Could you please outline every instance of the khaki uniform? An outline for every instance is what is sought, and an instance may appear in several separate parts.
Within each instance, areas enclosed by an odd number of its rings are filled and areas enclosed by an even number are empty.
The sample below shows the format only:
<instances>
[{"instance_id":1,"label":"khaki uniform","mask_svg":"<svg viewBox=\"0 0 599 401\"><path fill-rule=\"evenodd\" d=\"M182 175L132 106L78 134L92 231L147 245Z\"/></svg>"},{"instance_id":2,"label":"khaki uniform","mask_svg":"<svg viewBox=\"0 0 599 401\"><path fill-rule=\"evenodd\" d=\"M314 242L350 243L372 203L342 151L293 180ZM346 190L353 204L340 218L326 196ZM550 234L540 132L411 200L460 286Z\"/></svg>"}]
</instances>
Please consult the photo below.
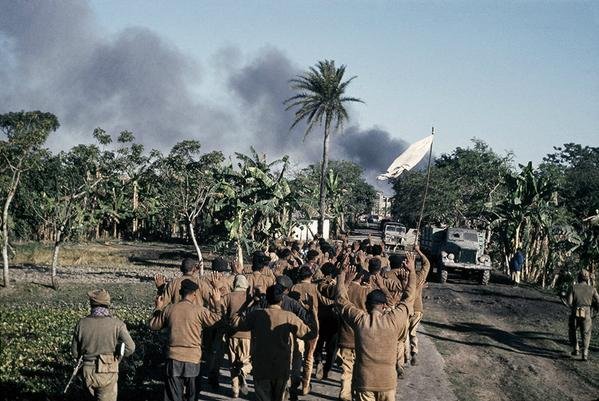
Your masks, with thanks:
<instances>
[{"instance_id":1,"label":"khaki uniform","mask_svg":"<svg viewBox=\"0 0 599 401\"><path fill-rule=\"evenodd\" d=\"M169 330L169 337L168 358L179 361L199 364L201 360L201 332L203 328L209 327L220 321L221 316L220 311L214 312L210 311L202 306L196 305L189 301L184 300L175 304L171 304L162 309L155 309L152 317L149 322L149 325L152 330L159 330L166 326Z\"/></svg>"},{"instance_id":2,"label":"khaki uniform","mask_svg":"<svg viewBox=\"0 0 599 401\"><path fill-rule=\"evenodd\" d=\"M407 341L404 344L405 353L407 356L408 350L412 357L418 353L418 346L417 329L419 324L422 319L424 310L423 309L422 291L430 269L430 262L426 257L422 257L422 267L420 271L416 272L416 276L417 278L413 308L414 312L409 318L409 325L407 333L407 339L405 340L409 340L409 350ZM400 350L402 348L400 344Z\"/></svg>"},{"instance_id":3,"label":"khaki uniform","mask_svg":"<svg viewBox=\"0 0 599 401\"><path fill-rule=\"evenodd\" d=\"M199 304L201 299L202 306L210 306L210 293L213 287L205 280L196 275L187 275L185 274L175 278L167 283L164 292L163 299L164 297L165 306L169 304L175 304L181 301L180 291L182 281L189 279L198 285L197 295L196 299Z\"/></svg>"},{"instance_id":4,"label":"khaki uniform","mask_svg":"<svg viewBox=\"0 0 599 401\"><path fill-rule=\"evenodd\" d=\"M341 367L342 371L341 376L341 386L339 396L341 400L352 400L352 380L355 357L355 341L353 329L345 319L342 319L339 334L339 355L341 358ZM362 311L366 312L366 308L365 301L370 288L362 285L356 282L351 282L347 288L349 302Z\"/></svg>"},{"instance_id":5,"label":"khaki uniform","mask_svg":"<svg viewBox=\"0 0 599 401\"><path fill-rule=\"evenodd\" d=\"M185 299L174 304L170 304L163 309L156 309L149 323L150 329L157 330L167 327L169 331L169 340L167 356L167 367L164 400L180 400L185 392L187 400L194 399L196 392L196 379L199 373L201 357L202 329L212 326L221 320L220 304L216 313Z\"/></svg>"},{"instance_id":6,"label":"khaki uniform","mask_svg":"<svg viewBox=\"0 0 599 401\"><path fill-rule=\"evenodd\" d=\"M287 398L286 385L289 378L292 346L291 335L298 338L307 339L314 335L313 330L301 321L297 316L290 312L282 310L279 305L272 305L265 309L252 311L246 318L237 317L233 319L233 325L239 329L251 331L251 355L256 396L259 401L283 401Z\"/></svg>"},{"instance_id":7,"label":"khaki uniform","mask_svg":"<svg viewBox=\"0 0 599 401\"><path fill-rule=\"evenodd\" d=\"M355 343L355 361L352 386L357 398L361 400L386 400L391 393L396 391L397 381L396 365L398 340L407 329L408 317L411 313L416 284L416 274L411 272L408 287L406 291L406 300L389 312L382 313L376 309L369 313L362 310L353 305L347 298L348 294L342 293L339 300L342 318L349 324L354 331Z\"/></svg>"},{"instance_id":8,"label":"khaki uniform","mask_svg":"<svg viewBox=\"0 0 599 401\"><path fill-rule=\"evenodd\" d=\"M574 352L578 354L579 346L577 332L580 331L583 347L583 358L587 357L590 343L592 326L592 307L598 308L599 304L599 296L596 289L585 283L579 283L573 285L572 289L568 297L568 302L571 307L571 313L569 319L569 337Z\"/></svg>"},{"instance_id":9,"label":"khaki uniform","mask_svg":"<svg viewBox=\"0 0 599 401\"><path fill-rule=\"evenodd\" d=\"M301 379L303 388L307 390L310 384L314 361L314 352L317 344L318 336L307 341L305 341L296 338L294 348L292 362L292 387L296 389ZM309 282L300 282L291 287L289 294L292 298L296 299L301 302L306 309L309 309L309 303L311 303L314 316L317 316L318 310L319 299L323 299L320 294L316 284ZM318 319L315 320L317 331L318 329Z\"/></svg>"},{"instance_id":10,"label":"khaki uniform","mask_svg":"<svg viewBox=\"0 0 599 401\"><path fill-rule=\"evenodd\" d=\"M99 401L117 401L118 363L114 356L117 351L117 347L120 342L125 344L125 356L131 355L135 349L135 345L126 327L125 323L118 319L111 317L95 317L89 316L80 320L76 326L74 331L71 348L72 353L75 358L83 357L82 375L86 387L93 398Z\"/></svg>"},{"instance_id":11,"label":"khaki uniform","mask_svg":"<svg viewBox=\"0 0 599 401\"><path fill-rule=\"evenodd\" d=\"M238 394L241 382L251 373L250 346L250 332L230 329L227 336L227 341L233 393ZM223 307L225 316L229 318L233 318L249 299L246 291L233 291L226 296L223 300Z\"/></svg>"},{"instance_id":12,"label":"khaki uniform","mask_svg":"<svg viewBox=\"0 0 599 401\"><path fill-rule=\"evenodd\" d=\"M255 271L248 275L246 275L249 287L254 294L258 291L262 294L266 294L266 289L270 286L275 284L275 277L271 270L266 268L261 271Z\"/></svg>"}]
</instances>

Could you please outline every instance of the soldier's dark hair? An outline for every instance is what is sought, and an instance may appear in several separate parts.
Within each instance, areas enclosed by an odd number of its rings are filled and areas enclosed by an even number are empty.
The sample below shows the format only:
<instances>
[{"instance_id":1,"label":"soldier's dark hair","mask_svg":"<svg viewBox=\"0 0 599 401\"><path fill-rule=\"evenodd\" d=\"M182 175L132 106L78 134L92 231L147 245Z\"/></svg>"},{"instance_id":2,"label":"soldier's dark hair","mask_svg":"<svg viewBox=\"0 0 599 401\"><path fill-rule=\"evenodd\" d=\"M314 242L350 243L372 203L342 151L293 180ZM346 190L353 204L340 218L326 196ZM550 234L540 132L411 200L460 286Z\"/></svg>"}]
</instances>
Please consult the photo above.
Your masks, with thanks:
<instances>
[{"instance_id":1,"label":"soldier's dark hair","mask_svg":"<svg viewBox=\"0 0 599 401\"><path fill-rule=\"evenodd\" d=\"M291 249L293 251L297 251L295 252L301 253L301 249L298 243L296 242L292 244Z\"/></svg>"},{"instance_id":2,"label":"soldier's dark hair","mask_svg":"<svg viewBox=\"0 0 599 401\"><path fill-rule=\"evenodd\" d=\"M252 270L254 271L258 271L267 266L270 261L270 258L262 251L255 251L252 256Z\"/></svg>"},{"instance_id":3,"label":"soldier's dark hair","mask_svg":"<svg viewBox=\"0 0 599 401\"><path fill-rule=\"evenodd\" d=\"M299 270L298 277L299 275L300 280L303 280L308 278L312 276L313 274L312 270L311 270L310 266L306 265L303 265Z\"/></svg>"},{"instance_id":4,"label":"soldier's dark hair","mask_svg":"<svg viewBox=\"0 0 599 401\"><path fill-rule=\"evenodd\" d=\"M220 257L215 258L212 263L212 270L218 272L224 272L229 270L229 265L227 261L227 260L222 257L218 256Z\"/></svg>"},{"instance_id":5,"label":"soldier's dark hair","mask_svg":"<svg viewBox=\"0 0 599 401\"><path fill-rule=\"evenodd\" d=\"M330 262L328 262L324 264L323 265L321 268L322 273L326 276L328 276L335 277L337 272L334 264Z\"/></svg>"},{"instance_id":6,"label":"soldier's dark hair","mask_svg":"<svg viewBox=\"0 0 599 401\"><path fill-rule=\"evenodd\" d=\"M396 254L393 254L389 256L390 268L392 269L396 269L401 267L404 259L400 255Z\"/></svg>"},{"instance_id":7,"label":"soldier's dark hair","mask_svg":"<svg viewBox=\"0 0 599 401\"><path fill-rule=\"evenodd\" d=\"M306 258L308 262L315 260L319 255L319 252L315 250L312 249L307 252Z\"/></svg>"},{"instance_id":8,"label":"soldier's dark hair","mask_svg":"<svg viewBox=\"0 0 599 401\"><path fill-rule=\"evenodd\" d=\"M266 299L268 303L268 304L273 305L279 304L281 302L283 294L284 294L285 288L279 284L275 284L270 286L269 286L266 291Z\"/></svg>"},{"instance_id":9,"label":"soldier's dark hair","mask_svg":"<svg viewBox=\"0 0 599 401\"><path fill-rule=\"evenodd\" d=\"M185 258L182 262L180 269L183 273L189 273L193 271L196 267L198 263L197 260L190 258Z\"/></svg>"},{"instance_id":10,"label":"soldier's dark hair","mask_svg":"<svg viewBox=\"0 0 599 401\"><path fill-rule=\"evenodd\" d=\"M377 244L373 245L372 245L371 249L371 253L375 256L379 256L382 254L383 250L381 245Z\"/></svg>"},{"instance_id":11,"label":"soldier's dark hair","mask_svg":"<svg viewBox=\"0 0 599 401\"><path fill-rule=\"evenodd\" d=\"M281 259L285 259L291 256L291 250L288 248L282 248L284 249L280 249L277 253L277 256Z\"/></svg>"},{"instance_id":12,"label":"soldier's dark hair","mask_svg":"<svg viewBox=\"0 0 599 401\"><path fill-rule=\"evenodd\" d=\"M368 266L368 270L370 274L375 274L379 272L381 270L382 266L381 261L379 258L374 257L370 259L369 258Z\"/></svg>"},{"instance_id":13,"label":"soldier's dark hair","mask_svg":"<svg viewBox=\"0 0 599 401\"><path fill-rule=\"evenodd\" d=\"M198 290L199 286L193 281L189 279L186 279L181 282L180 294L181 298L185 298L188 295L193 293Z\"/></svg>"},{"instance_id":14,"label":"soldier's dark hair","mask_svg":"<svg viewBox=\"0 0 599 401\"><path fill-rule=\"evenodd\" d=\"M385 303L387 302L385 294L379 289L376 289L367 294L366 303L368 305L386 304Z\"/></svg>"}]
</instances>

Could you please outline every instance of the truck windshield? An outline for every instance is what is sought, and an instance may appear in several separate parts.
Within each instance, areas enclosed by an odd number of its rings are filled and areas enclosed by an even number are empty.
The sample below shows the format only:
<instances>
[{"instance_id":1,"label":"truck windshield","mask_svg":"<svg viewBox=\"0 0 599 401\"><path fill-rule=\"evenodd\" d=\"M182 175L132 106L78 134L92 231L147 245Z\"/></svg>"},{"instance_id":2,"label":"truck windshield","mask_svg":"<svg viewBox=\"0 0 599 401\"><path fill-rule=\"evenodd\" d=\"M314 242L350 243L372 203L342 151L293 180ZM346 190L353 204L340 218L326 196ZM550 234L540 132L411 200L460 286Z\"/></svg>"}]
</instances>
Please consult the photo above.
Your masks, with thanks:
<instances>
[{"instance_id":1,"label":"truck windshield","mask_svg":"<svg viewBox=\"0 0 599 401\"><path fill-rule=\"evenodd\" d=\"M464 240L476 242L478 241L478 236L476 233L466 232L464 234Z\"/></svg>"}]
</instances>

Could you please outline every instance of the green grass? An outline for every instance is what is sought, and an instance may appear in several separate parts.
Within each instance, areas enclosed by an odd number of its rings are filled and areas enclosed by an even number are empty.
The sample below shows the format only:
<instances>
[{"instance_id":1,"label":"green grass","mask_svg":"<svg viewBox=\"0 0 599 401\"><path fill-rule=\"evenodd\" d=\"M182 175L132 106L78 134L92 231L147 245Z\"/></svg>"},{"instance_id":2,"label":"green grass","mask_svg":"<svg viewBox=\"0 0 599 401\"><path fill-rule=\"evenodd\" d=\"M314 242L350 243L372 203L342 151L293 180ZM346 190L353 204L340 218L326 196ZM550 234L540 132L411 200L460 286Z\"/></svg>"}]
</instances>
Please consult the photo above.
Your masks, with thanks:
<instances>
[{"instance_id":1,"label":"green grass","mask_svg":"<svg viewBox=\"0 0 599 401\"><path fill-rule=\"evenodd\" d=\"M0 394L10 400L63 400L62 391L71 373L75 362L70 354L70 347L73 329L78 320L89 313L85 294L92 287L81 285L68 285L57 291L29 284L20 285L9 293L5 292L0 293L0 314L1 318L0 333ZM151 313L154 290L152 284L114 284L104 286L111 292L114 306L113 314L125 322L137 346L135 354L122 362L119 385L120 393L127 399L147 399L151 392L156 391L161 379L161 371L159 366L163 359L164 334L151 332L147 326L147 321ZM75 387L68 398L80 400L80 394Z\"/></svg>"}]
</instances>

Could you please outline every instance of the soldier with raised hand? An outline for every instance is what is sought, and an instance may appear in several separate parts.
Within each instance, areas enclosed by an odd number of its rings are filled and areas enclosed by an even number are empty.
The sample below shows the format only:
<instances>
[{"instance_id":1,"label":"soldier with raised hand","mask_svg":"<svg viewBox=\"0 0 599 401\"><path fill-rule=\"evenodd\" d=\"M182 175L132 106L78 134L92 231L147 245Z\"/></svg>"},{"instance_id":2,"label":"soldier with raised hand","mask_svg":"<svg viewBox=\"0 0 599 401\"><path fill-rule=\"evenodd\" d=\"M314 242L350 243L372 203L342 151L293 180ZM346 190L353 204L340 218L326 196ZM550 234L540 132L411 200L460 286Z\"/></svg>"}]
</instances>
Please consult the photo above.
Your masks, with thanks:
<instances>
[{"instance_id":1,"label":"soldier with raised hand","mask_svg":"<svg viewBox=\"0 0 599 401\"><path fill-rule=\"evenodd\" d=\"M196 401L196 378L200 372L202 329L212 326L221 320L220 293L217 289L212 290L210 294L217 311L214 312L200 305L197 299L198 295L198 284L190 279L185 279L180 284L180 301L166 306L162 297L157 297L155 301L155 309L149 322L150 330L160 330L166 327L169 331L168 358L166 366L166 379L164 395L164 401Z\"/></svg>"},{"instance_id":2,"label":"soldier with raised hand","mask_svg":"<svg viewBox=\"0 0 599 401\"><path fill-rule=\"evenodd\" d=\"M111 316L110 308L110 294L103 289L88 292L91 310L90 314L79 321L75 328L72 341L72 353L74 357L82 360L82 374L85 386L93 398L100 401L117 401L118 366L122 356L129 356L135 351L135 345L124 322ZM119 343L124 345L124 351L121 355L120 347Z\"/></svg>"},{"instance_id":3,"label":"soldier with raised hand","mask_svg":"<svg viewBox=\"0 0 599 401\"><path fill-rule=\"evenodd\" d=\"M417 329L419 324L422 319L424 311L422 297L422 293L430 268L430 263L428 259L421 251L417 243L413 249L420 255L422 262L422 268L416 272L416 279L417 277L413 308L414 312L410 315L409 320L408 336L407 341L409 341L410 361L411 365L416 365L417 363L418 346Z\"/></svg>"},{"instance_id":4,"label":"soldier with raised hand","mask_svg":"<svg viewBox=\"0 0 599 401\"><path fill-rule=\"evenodd\" d=\"M354 332L355 342L355 364L353 370L353 380L352 387L357 401L388 401L395 400L397 382L396 365L396 353L399 339L407 329L408 318L412 312L412 304L416 288L415 256L409 252L406 258L409 272L408 285L405 294L406 298L396 308L385 312L386 297L382 290L377 289L368 293L366 300L367 311L363 311L352 304L348 299L346 280L352 282L355 270L349 271L345 268L338 277L337 284L338 302L341 308L341 317L350 325Z\"/></svg>"},{"instance_id":5,"label":"soldier with raised hand","mask_svg":"<svg viewBox=\"0 0 599 401\"><path fill-rule=\"evenodd\" d=\"M577 331L580 331L583 346L582 353L582 360L585 361L589 359L589 346L591 337L592 323L592 309L599 310L599 295L596 289L589 284L589 275L588 271L583 269L578 276L578 283L574 284L567 298L567 302L571 309L571 313L569 319L569 336L571 344L573 347L572 355L575 356L579 355L579 345Z\"/></svg>"}]
</instances>

